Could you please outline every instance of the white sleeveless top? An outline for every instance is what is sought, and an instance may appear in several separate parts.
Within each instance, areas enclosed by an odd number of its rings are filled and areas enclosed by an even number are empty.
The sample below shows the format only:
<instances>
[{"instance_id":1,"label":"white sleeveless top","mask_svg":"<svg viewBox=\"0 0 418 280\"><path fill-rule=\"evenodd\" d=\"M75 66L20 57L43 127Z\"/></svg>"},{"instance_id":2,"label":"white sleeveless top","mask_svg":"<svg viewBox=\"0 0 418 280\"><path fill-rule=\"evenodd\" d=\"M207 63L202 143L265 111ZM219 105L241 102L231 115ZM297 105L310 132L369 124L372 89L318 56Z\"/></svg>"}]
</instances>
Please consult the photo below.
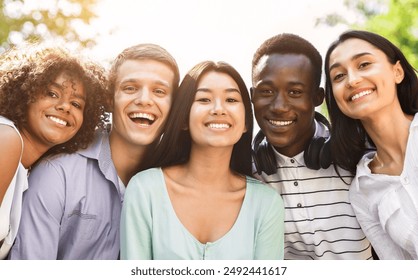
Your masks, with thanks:
<instances>
[{"instance_id":1,"label":"white sleeveless top","mask_svg":"<svg viewBox=\"0 0 418 280\"><path fill-rule=\"evenodd\" d=\"M28 170L24 168L21 162L20 162L13 178L0 205L0 243L3 242L0 246L0 260L5 259L12 246L17 234L21 216L22 198L23 193L28 187L28 182L27 178ZM23 140L18 130L12 121L0 115L0 125L7 125L12 127L16 130L20 137L22 142L22 153L23 151Z\"/></svg>"}]
</instances>

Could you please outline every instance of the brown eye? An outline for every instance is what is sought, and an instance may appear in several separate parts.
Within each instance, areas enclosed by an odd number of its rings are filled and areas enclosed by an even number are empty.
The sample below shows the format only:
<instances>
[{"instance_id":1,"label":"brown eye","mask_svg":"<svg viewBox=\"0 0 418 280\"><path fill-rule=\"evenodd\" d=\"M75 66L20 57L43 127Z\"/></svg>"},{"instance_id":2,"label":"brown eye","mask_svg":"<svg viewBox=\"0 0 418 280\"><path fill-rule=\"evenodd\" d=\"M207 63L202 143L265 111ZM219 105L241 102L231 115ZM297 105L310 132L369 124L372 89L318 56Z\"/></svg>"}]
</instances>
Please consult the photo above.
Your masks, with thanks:
<instances>
[{"instance_id":1,"label":"brown eye","mask_svg":"<svg viewBox=\"0 0 418 280\"><path fill-rule=\"evenodd\" d=\"M290 90L289 93L291 95L298 95L302 94L302 91L298 90Z\"/></svg>"},{"instance_id":2,"label":"brown eye","mask_svg":"<svg viewBox=\"0 0 418 280\"><path fill-rule=\"evenodd\" d=\"M334 76L333 81L340 81L344 76L344 74L338 74Z\"/></svg>"},{"instance_id":3,"label":"brown eye","mask_svg":"<svg viewBox=\"0 0 418 280\"><path fill-rule=\"evenodd\" d=\"M197 102L206 103L210 102L211 100L208 98L200 98L196 100Z\"/></svg>"},{"instance_id":4,"label":"brown eye","mask_svg":"<svg viewBox=\"0 0 418 280\"><path fill-rule=\"evenodd\" d=\"M49 96L53 98L58 98L58 94L53 91L49 90L48 92L47 90L47 96Z\"/></svg>"},{"instance_id":5,"label":"brown eye","mask_svg":"<svg viewBox=\"0 0 418 280\"><path fill-rule=\"evenodd\" d=\"M123 91L129 94L129 93L133 93L137 91L137 88L133 86L125 86L124 88L123 86Z\"/></svg>"},{"instance_id":6,"label":"brown eye","mask_svg":"<svg viewBox=\"0 0 418 280\"><path fill-rule=\"evenodd\" d=\"M71 103L75 108L79 109L82 109L82 105L77 102L73 102Z\"/></svg>"},{"instance_id":7,"label":"brown eye","mask_svg":"<svg viewBox=\"0 0 418 280\"><path fill-rule=\"evenodd\" d=\"M154 92L155 93L160 96L162 96L166 95L166 91L165 91L161 89L155 89Z\"/></svg>"},{"instance_id":8,"label":"brown eye","mask_svg":"<svg viewBox=\"0 0 418 280\"><path fill-rule=\"evenodd\" d=\"M270 89L256 89L256 94L258 94L262 96L272 96L274 95L274 91Z\"/></svg>"},{"instance_id":9,"label":"brown eye","mask_svg":"<svg viewBox=\"0 0 418 280\"><path fill-rule=\"evenodd\" d=\"M370 62L364 62L359 65L359 69L364 68L371 64Z\"/></svg>"}]
</instances>

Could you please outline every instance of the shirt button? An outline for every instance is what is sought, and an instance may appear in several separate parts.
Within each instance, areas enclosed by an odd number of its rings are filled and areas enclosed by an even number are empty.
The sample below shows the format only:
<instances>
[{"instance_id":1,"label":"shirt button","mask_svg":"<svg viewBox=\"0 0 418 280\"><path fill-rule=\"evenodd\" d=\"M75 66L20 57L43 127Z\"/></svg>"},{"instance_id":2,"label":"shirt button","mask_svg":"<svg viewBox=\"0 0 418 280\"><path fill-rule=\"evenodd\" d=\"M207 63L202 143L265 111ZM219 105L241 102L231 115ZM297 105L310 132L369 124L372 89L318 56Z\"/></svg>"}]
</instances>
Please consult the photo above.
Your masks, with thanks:
<instances>
[{"instance_id":1,"label":"shirt button","mask_svg":"<svg viewBox=\"0 0 418 280\"><path fill-rule=\"evenodd\" d=\"M294 183L294 186L298 186L298 182L296 180Z\"/></svg>"},{"instance_id":2,"label":"shirt button","mask_svg":"<svg viewBox=\"0 0 418 280\"><path fill-rule=\"evenodd\" d=\"M297 205L298 208L301 208L302 206L301 202L300 204L299 202Z\"/></svg>"},{"instance_id":3,"label":"shirt button","mask_svg":"<svg viewBox=\"0 0 418 280\"><path fill-rule=\"evenodd\" d=\"M293 159L290 160L291 163L295 163L295 160Z\"/></svg>"},{"instance_id":4,"label":"shirt button","mask_svg":"<svg viewBox=\"0 0 418 280\"><path fill-rule=\"evenodd\" d=\"M407 176L401 178L401 183L404 184L409 184L409 180Z\"/></svg>"}]
</instances>

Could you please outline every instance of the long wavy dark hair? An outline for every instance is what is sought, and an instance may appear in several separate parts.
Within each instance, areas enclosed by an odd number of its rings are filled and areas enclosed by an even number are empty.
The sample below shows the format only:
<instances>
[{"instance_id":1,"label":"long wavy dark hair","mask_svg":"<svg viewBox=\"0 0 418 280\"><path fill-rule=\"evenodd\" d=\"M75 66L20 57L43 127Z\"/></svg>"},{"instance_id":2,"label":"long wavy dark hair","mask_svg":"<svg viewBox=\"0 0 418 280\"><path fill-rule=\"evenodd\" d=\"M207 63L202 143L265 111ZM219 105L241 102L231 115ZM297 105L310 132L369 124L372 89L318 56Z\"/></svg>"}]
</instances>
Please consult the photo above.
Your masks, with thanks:
<instances>
[{"instance_id":1,"label":"long wavy dark hair","mask_svg":"<svg viewBox=\"0 0 418 280\"><path fill-rule=\"evenodd\" d=\"M380 35L368 31L350 30L341 34L336 41L331 44L326 54L325 61L325 68L326 82L325 86L326 96L326 102L332 126L331 135L331 147L334 163L355 175L357 164L366 151L375 148L374 144L366 132L360 120L353 119L345 115L338 106L334 97L329 68L330 56L336 47L346 40L353 38L359 39L368 42L386 54L388 61L394 65L398 60L404 71L404 78L401 83L396 85L397 95L403 112L409 115L413 115L418 112L418 87L417 72L407 60L401 50L388 40Z\"/></svg>"},{"instance_id":2,"label":"long wavy dark hair","mask_svg":"<svg viewBox=\"0 0 418 280\"><path fill-rule=\"evenodd\" d=\"M179 87L177 97L174 101L165 125L162 138L156 150L148 167L166 167L186 163L190 157L192 139L189 130L184 129L189 123L190 111L195 98L198 84L201 78L204 74L212 71L229 75L237 84L241 93L245 109L245 122L247 131L242 135L240 139L234 146L230 162L231 169L238 173L252 177L251 166L251 146L253 126L253 119L252 108L248 91L244 81L238 72L230 65L224 62L219 62L205 61L196 65L186 74Z\"/></svg>"}]
</instances>

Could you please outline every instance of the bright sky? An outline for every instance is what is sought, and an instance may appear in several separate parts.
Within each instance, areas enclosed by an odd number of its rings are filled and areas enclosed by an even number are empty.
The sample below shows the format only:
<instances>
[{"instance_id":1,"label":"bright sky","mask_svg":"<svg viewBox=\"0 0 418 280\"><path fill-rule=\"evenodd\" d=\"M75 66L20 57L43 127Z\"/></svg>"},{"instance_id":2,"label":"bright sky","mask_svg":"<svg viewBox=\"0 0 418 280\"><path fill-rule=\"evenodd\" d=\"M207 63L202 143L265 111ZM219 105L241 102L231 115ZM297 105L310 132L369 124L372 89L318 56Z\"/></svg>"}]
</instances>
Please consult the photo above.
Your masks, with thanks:
<instances>
[{"instance_id":1,"label":"bright sky","mask_svg":"<svg viewBox=\"0 0 418 280\"><path fill-rule=\"evenodd\" d=\"M110 36L103 36L98 40L98 44L92 51L92 57L107 62L111 60L126 47L140 43L156 43L167 49L176 59L179 65L182 76L194 65L204 60L226 61L236 68L250 87L251 62L253 54L262 42L272 36L284 32L297 34L309 40L324 54L328 46L346 27L342 26L334 28L323 26L315 27L315 19L326 15L334 11L345 9L341 0L187 0L102 0L98 12L100 19L93 25L101 31L113 29L114 33Z\"/></svg>"}]
</instances>

